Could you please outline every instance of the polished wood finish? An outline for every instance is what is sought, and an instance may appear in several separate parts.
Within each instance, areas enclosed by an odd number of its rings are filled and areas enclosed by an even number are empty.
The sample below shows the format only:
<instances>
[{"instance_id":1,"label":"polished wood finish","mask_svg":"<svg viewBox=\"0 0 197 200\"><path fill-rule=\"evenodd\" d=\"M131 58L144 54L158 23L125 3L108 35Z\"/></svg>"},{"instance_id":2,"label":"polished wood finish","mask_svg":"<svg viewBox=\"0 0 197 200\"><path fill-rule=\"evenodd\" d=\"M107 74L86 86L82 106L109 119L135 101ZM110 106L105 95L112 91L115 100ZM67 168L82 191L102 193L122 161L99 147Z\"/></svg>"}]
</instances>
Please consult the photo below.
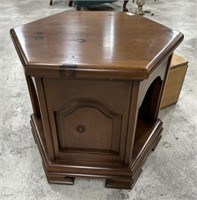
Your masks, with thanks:
<instances>
[{"instance_id":1,"label":"polished wood finish","mask_svg":"<svg viewBox=\"0 0 197 200\"><path fill-rule=\"evenodd\" d=\"M19 40L16 44L20 50L22 58L26 65L26 74L33 76L54 76L86 78L110 78L142 80L148 78L150 74L167 56L173 52L173 48L177 45L182 37L180 33L143 17L139 16L131 16L125 13L117 12L84 12L67 11L62 13L51 16L16 28L11 30L13 37L17 36L15 40Z\"/></svg>"},{"instance_id":2,"label":"polished wood finish","mask_svg":"<svg viewBox=\"0 0 197 200\"><path fill-rule=\"evenodd\" d=\"M131 189L142 171L141 167L149 154L155 148L161 137L162 123L158 118L158 114L162 95L173 51L183 39L183 34L145 18L124 13L104 12L76 12L70 11L58 14L12 29L11 36L24 68L33 108L33 113L31 117L31 125L33 134L43 160L43 165L48 181L52 183L73 184L75 177L89 177L106 179L106 187Z\"/></svg>"},{"instance_id":3,"label":"polished wood finish","mask_svg":"<svg viewBox=\"0 0 197 200\"><path fill-rule=\"evenodd\" d=\"M187 71L188 65L188 61L186 60L182 57L176 54L173 54L172 61L170 67L170 68L166 82L166 86L165 87L161 104L161 108L164 108L170 105L177 103L181 90L184 80Z\"/></svg>"}]
</instances>

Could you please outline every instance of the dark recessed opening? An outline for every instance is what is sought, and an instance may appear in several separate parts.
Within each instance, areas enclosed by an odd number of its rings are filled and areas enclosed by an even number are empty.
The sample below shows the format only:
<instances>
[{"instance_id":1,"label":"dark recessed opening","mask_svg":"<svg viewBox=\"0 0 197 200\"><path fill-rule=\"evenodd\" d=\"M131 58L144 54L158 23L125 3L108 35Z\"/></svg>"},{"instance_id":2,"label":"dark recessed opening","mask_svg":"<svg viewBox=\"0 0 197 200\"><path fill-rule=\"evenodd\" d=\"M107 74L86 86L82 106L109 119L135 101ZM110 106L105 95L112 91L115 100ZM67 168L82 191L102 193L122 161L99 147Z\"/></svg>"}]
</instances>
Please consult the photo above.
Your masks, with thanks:
<instances>
[{"instance_id":1,"label":"dark recessed opening","mask_svg":"<svg viewBox=\"0 0 197 200\"><path fill-rule=\"evenodd\" d=\"M137 122L135 139L134 141L133 158L136 158L140 152L143 148L145 144L145 143L152 132L154 122L155 123L156 122L158 113L160 98L161 90L162 86L162 82L160 77L157 77L152 83L148 89L145 96L141 106L139 109L138 117Z\"/></svg>"}]
</instances>

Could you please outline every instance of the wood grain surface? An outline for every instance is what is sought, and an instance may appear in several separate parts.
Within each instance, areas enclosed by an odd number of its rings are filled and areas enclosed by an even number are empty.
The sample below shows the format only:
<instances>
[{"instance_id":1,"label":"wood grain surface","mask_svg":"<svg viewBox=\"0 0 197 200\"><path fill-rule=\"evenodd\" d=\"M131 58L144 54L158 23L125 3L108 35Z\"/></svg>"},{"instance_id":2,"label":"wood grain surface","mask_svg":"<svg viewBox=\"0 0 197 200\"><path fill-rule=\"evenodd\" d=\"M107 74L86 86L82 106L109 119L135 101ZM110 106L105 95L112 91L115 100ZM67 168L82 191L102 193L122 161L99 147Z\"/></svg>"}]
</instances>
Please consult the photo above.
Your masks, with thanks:
<instances>
[{"instance_id":1,"label":"wood grain surface","mask_svg":"<svg viewBox=\"0 0 197 200\"><path fill-rule=\"evenodd\" d=\"M140 16L132 15L121 12L91 12L83 11L79 12L73 11L67 11L12 29L11 34L14 39L17 48L21 58L25 64L27 74L32 75L36 75L40 74L54 76L62 75L68 77L87 77L91 76L101 77L142 79L147 78L152 70L164 59L171 54L174 48L180 43L183 38L182 34L167 27Z\"/></svg>"}]
</instances>

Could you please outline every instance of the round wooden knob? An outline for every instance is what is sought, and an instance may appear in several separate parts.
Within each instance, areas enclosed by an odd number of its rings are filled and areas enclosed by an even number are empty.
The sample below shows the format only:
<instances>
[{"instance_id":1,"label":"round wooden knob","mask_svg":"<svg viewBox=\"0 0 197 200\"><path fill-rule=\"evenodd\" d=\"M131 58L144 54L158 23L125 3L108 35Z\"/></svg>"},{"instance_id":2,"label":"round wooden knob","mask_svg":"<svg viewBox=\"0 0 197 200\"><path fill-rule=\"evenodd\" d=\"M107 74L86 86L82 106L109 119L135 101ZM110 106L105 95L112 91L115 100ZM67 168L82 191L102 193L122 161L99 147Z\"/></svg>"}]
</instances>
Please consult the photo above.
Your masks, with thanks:
<instances>
[{"instance_id":1,"label":"round wooden knob","mask_svg":"<svg viewBox=\"0 0 197 200\"><path fill-rule=\"evenodd\" d=\"M80 133L84 133L86 130L85 126L81 125L78 125L76 128L77 132Z\"/></svg>"}]
</instances>

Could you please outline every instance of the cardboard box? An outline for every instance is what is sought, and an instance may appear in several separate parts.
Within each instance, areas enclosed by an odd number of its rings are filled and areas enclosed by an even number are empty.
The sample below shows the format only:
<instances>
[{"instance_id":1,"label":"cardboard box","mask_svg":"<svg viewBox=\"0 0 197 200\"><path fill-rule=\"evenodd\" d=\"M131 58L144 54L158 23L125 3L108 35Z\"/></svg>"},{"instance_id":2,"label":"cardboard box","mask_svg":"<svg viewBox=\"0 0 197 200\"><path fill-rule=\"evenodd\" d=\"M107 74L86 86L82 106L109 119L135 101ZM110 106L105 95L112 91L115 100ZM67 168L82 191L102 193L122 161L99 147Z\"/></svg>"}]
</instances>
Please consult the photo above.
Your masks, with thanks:
<instances>
[{"instance_id":1,"label":"cardboard box","mask_svg":"<svg viewBox=\"0 0 197 200\"><path fill-rule=\"evenodd\" d=\"M182 57L175 54L173 54L172 60L169 72L164 90L163 96L161 104L161 108L167 107L168 106L177 102L179 97L184 80L188 65L188 61L187 61Z\"/></svg>"}]
</instances>

